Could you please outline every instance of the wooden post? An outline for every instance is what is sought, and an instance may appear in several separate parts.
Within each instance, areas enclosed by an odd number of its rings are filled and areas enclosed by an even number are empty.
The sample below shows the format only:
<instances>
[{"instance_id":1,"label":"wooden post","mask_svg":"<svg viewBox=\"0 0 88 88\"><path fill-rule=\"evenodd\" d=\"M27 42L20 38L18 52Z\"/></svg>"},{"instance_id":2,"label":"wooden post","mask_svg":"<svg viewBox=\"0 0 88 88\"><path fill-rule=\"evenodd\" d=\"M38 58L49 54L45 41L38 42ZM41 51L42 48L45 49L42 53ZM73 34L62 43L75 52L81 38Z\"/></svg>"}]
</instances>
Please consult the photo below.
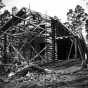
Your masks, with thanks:
<instances>
[{"instance_id":1,"label":"wooden post","mask_svg":"<svg viewBox=\"0 0 88 88\"><path fill-rule=\"evenodd\" d=\"M3 63L7 63L7 36L8 35L4 34L4 44L3 57Z\"/></svg>"},{"instance_id":2,"label":"wooden post","mask_svg":"<svg viewBox=\"0 0 88 88\"><path fill-rule=\"evenodd\" d=\"M51 18L51 23L52 35L52 60L55 61L56 57L56 56L55 53L56 55L55 48L55 33L56 23L57 21L55 19Z\"/></svg>"},{"instance_id":3,"label":"wooden post","mask_svg":"<svg viewBox=\"0 0 88 88\"><path fill-rule=\"evenodd\" d=\"M75 36L74 40L75 50L75 59L77 59L77 41Z\"/></svg>"}]
</instances>

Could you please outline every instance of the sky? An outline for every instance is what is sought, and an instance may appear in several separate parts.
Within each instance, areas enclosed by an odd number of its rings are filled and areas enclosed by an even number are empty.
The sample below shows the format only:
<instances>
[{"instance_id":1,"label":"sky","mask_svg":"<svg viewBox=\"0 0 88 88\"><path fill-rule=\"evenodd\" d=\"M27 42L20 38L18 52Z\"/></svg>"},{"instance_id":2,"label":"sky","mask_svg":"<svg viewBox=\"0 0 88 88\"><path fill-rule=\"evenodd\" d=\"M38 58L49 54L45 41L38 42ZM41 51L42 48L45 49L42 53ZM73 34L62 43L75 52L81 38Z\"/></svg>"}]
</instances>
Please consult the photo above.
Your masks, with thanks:
<instances>
[{"instance_id":1,"label":"sky","mask_svg":"<svg viewBox=\"0 0 88 88\"><path fill-rule=\"evenodd\" d=\"M46 14L50 16L56 16L60 19L61 19L62 22L65 22L67 18L66 17L66 13L67 13L69 9L74 9L77 4L81 5L83 8L87 10L88 8L88 2L87 4L88 0L2 0L2 2L7 6L3 8L4 9L2 10L7 9L11 11L11 9L13 6L17 6L18 10L19 9L23 7L25 7L29 8L29 6L31 10L34 10L40 12L44 14Z\"/></svg>"}]
</instances>

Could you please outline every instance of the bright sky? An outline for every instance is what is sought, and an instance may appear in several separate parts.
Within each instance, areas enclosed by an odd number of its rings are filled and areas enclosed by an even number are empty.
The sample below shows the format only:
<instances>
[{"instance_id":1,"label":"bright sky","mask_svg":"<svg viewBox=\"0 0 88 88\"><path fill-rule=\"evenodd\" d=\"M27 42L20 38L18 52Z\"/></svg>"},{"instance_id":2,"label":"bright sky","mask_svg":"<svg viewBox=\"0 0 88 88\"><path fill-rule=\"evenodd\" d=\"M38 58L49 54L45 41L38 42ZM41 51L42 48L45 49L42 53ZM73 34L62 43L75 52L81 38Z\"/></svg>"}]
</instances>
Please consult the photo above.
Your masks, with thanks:
<instances>
[{"instance_id":1,"label":"bright sky","mask_svg":"<svg viewBox=\"0 0 88 88\"><path fill-rule=\"evenodd\" d=\"M56 16L54 15L58 16L59 20L60 18L62 22L66 21L66 14L68 10L72 8L73 10L77 4L78 4L84 7L85 8L88 8L88 7L86 7L86 3L88 0L2 0L3 2L6 6L4 9L9 9L10 11L13 6L17 6L19 9L23 7L29 7L29 3L30 5L31 10L34 10L42 13L45 14L52 16Z\"/></svg>"}]
</instances>

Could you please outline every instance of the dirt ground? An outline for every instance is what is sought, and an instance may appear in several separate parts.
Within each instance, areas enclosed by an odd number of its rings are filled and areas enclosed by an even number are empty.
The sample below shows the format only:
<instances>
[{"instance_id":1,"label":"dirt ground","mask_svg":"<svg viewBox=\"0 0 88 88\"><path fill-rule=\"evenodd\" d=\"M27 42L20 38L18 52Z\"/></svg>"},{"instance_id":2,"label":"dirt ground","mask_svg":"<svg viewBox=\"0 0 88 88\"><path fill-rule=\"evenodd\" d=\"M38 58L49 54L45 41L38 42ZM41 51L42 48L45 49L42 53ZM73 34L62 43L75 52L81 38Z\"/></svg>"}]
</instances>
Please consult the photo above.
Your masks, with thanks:
<instances>
[{"instance_id":1,"label":"dirt ground","mask_svg":"<svg viewBox=\"0 0 88 88\"><path fill-rule=\"evenodd\" d=\"M0 88L88 88L88 69L81 69L81 65L76 63L78 62L76 61L77 62L73 62L75 61L71 62L72 64L69 63L68 65L68 62L66 62L61 65L60 64L57 66L55 65L51 66L47 65L44 67L43 65L42 67L46 68L51 71L50 73L46 74L39 74L31 73L31 72L28 74L32 74L26 77L22 77L19 79L15 79L11 80L8 82L0 82Z\"/></svg>"}]
</instances>

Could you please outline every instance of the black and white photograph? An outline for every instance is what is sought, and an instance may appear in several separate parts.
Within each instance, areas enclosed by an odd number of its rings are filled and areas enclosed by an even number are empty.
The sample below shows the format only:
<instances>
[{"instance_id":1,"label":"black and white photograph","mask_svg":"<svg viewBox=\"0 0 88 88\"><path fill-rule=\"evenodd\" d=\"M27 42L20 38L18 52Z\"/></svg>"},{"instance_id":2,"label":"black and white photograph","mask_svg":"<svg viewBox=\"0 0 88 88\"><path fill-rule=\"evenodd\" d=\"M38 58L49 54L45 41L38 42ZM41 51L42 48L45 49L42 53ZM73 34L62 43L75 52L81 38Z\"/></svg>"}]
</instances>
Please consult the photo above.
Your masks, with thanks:
<instances>
[{"instance_id":1,"label":"black and white photograph","mask_svg":"<svg viewBox=\"0 0 88 88\"><path fill-rule=\"evenodd\" d=\"M0 0L0 88L88 88L88 0Z\"/></svg>"}]
</instances>

